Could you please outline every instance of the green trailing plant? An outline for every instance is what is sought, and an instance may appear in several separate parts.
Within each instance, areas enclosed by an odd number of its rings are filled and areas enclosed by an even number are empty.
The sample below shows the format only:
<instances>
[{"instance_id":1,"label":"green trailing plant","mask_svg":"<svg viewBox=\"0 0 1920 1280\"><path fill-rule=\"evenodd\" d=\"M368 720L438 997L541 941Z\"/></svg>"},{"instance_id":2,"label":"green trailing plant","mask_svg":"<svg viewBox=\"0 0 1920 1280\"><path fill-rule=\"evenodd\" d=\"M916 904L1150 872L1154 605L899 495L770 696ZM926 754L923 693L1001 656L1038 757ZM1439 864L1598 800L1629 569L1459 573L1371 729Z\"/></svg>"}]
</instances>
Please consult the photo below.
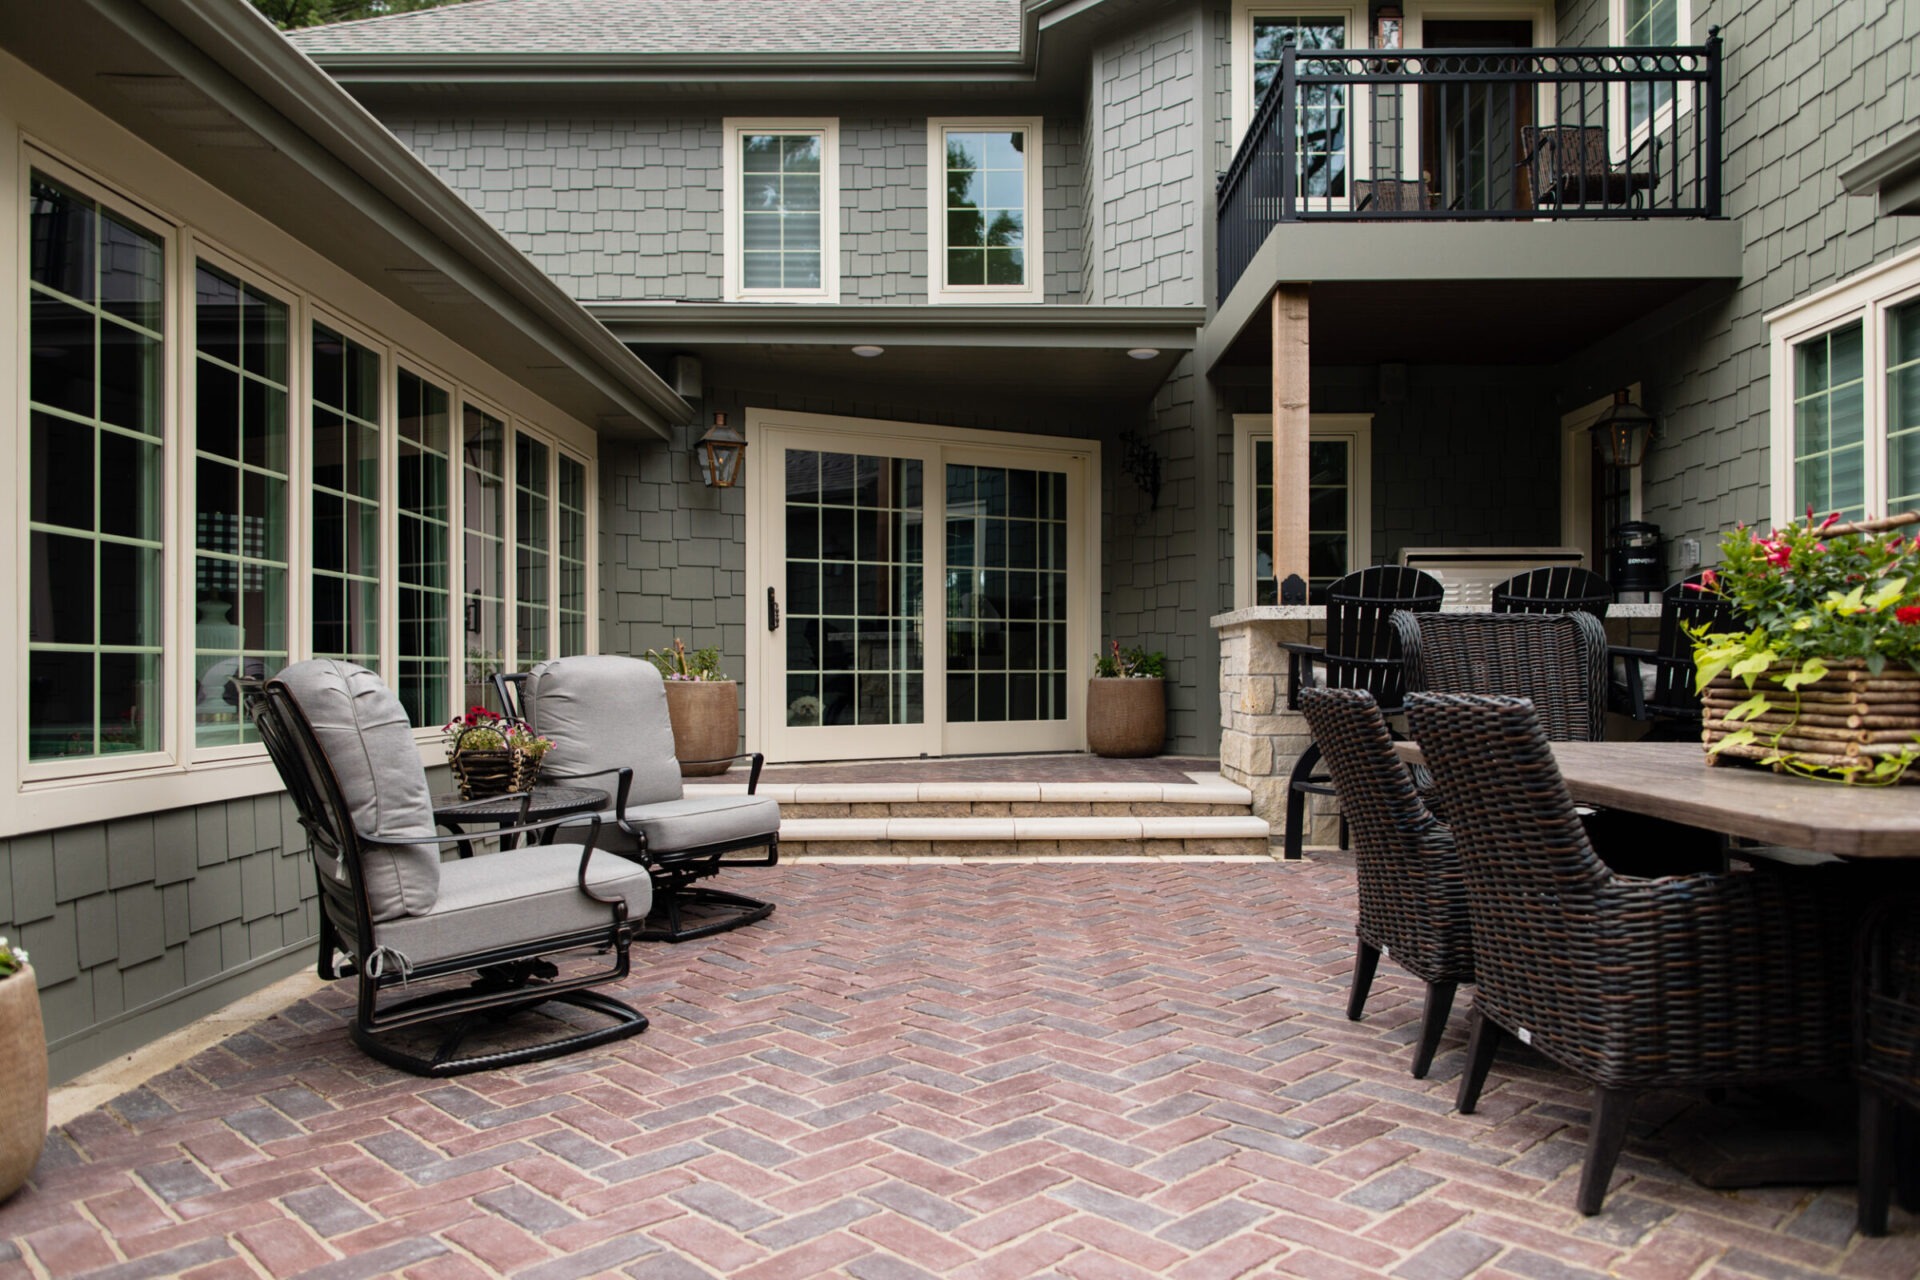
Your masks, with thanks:
<instances>
[{"instance_id":1,"label":"green trailing plant","mask_svg":"<svg viewBox=\"0 0 1920 1280\"><path fill-rule=\"evenodd\" d=\"M1898 528L1920 521L1915 513L1857 525L1841 523L1837 512L1817 524L1810 508L1805 522L1791 523L1765 536L1742 526L1723 535L1721 566L1703 574L1699 589L1726 597L1746 629L1694 633L1697 689L1702 692L1722 672L1741 681L1753 695L1722 715L1723 721L1748 725L1711 744L1710 754L1756 743L1769 750L1762 762L1800 775L1882 785L1897 781L1920 756L1920 734L1912 746L1859 757L1857 765L1811 765L1780 745L1800 715L1800 689L1830 674L1838 662L1859 661L1873 677L1892 667L1920 672L1920 544ZM1791 716L1784 730L1760 724L1760 718L1778 710Z\"/></svg>"},{"instance_id":2,"label":"green trailing plant","mask_svg":"<svg viewBox=\"0 0 1920 1280\"><path fill-rule=\"evenodd\" d=\"M12 945L6 937L0 935L0 979L4 979L12 976L29 963L29 955L25 949Z\"/></svg>"},{"instance_id":3,"label":"green trailing plant","mask_svg":"<svg viewBox=\"0 0 1920 1280\"><path fill-rule=\"evenodd\" d=\"M443 728L449 755L467 751L494 751L509 749L535 760L542 758L554 745L551 739L536 734L525 723L507 718L482 706L473 706L463 715L454 717Z\"/></svg>"},{"instance_id":4,"label":"green trailing plant","mask_svg":"<svg viewBox=\"0 0 1920 1280\"><path fill-rule=\"evenodd\" d=\"M676 637L668 650L649 649L644 656L660 670L664 679L671 681L724 681L731 678L720 669L720 656L717 647L706 647L690 651L683 641Z\"/></svg>"},{"instance_id":5,"label":"green trailing plant","mask_svg":"<svg viewBox=\"0 0 1920 1280\"><path fill-rule=\"evenodd\" d=\"M1095 675L1100 678L1164 678L1165 654L1158 651L1148 651L1139 645L1123 650L1118 641L1113 640L1108 652L1095 656Z\"/></svg>"}]
</instances>

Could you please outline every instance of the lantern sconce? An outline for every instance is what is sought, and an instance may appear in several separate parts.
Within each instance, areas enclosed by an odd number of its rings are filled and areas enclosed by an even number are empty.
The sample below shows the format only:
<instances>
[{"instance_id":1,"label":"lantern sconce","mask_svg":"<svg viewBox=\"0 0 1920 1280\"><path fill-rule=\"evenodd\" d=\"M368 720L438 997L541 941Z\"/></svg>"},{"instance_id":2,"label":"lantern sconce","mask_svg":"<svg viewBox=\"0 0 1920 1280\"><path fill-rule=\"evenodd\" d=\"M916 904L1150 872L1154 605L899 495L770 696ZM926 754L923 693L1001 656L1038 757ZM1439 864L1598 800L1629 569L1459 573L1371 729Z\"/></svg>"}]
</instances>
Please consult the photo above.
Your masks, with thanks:
<instances>
[{"instance_id":1,"label":"lantern sconce","mask_svg":"<svg viewBox=\"0 0 1920 1280\"><path fill-rule=\"evenodd\" d=\"M1121 436L1124 451L1121 463L1121 472L1131 478L1148 497L1150 510L1156 510L1161 487L1161 457L1143 438L1131 432L1123 432Z\"/></svg>"},{"instance_id":2,"label":"lantern sconce","mask_svg":"<svg viewBox=\"0 0 1920 1280\"><path fill-rule=\"evenodd\" d=\"M702 483L709 488L731 488L738 483L741 463L747 443L746 438L736 429L728 426L726 412L715 412L713 424L695 445Z\"/></svg>"},{"instance_id":3,"label":"lantern sconce","mask_svg":"<svg viewBox=\"0 0 1920 1280\"><path fill-rule=\"evenodd\" d=\"M1631 469L1641 465L1654 430L1654 419L1642 405L1631 402L1627 390L1621 389L1614 392L1614 401L1593 424L1590 430L1597 451L1606 464L1617 469Z\"/></svg>"}]
</instances>

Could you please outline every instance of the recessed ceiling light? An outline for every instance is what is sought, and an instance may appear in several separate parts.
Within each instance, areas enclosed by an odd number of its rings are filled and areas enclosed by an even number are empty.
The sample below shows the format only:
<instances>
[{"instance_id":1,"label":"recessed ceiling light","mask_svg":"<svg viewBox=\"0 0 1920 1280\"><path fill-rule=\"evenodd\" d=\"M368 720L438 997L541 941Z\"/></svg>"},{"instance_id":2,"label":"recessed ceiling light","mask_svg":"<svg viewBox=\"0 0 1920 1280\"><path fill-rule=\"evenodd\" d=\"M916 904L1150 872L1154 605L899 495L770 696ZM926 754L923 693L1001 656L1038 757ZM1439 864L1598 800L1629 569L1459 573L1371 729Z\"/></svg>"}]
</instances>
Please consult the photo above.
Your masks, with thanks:
<instances>
[{"instance_id":1,"label":"recessed ceiling light","mask_svg":"<svg viewBox=\"0 0 1920 1280\"><path fill-rule=\"evenodd\" d=\"M1137 360L1148 360L1156 358L1160 355L1159 349L1142 347L1130 349L1126 352L1128 357Z\"/></svg>"},{"instance_id":2,"label":"recessed ceiling light","mask_svg":"<svg viewBox=\"0 0 1920 1280\"><path fill-rule=\"evenodd\" d=\"M854 355L864 358L872 358L883 354L885 348L877 345L855 345L850 349Z\"/></svg>"}]
</instances>

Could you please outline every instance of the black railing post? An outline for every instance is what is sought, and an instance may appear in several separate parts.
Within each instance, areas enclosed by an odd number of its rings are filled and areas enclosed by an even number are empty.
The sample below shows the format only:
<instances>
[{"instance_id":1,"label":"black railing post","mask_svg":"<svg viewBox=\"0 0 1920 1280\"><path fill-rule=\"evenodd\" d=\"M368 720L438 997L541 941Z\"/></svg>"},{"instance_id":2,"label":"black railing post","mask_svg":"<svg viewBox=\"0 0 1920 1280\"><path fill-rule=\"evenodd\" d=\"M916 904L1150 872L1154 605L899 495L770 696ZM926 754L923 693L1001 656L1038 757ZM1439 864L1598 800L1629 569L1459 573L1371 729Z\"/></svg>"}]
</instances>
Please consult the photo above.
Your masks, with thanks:
<instances>
[{"instance_id":1,"label":"black railing post","mask_svg":"<svg viewBox=\"0 0 1920 1280\"><path fill-rule=\"evenodd\" d=\"M1280 221L1295 221L1298 176L1296 52L1293 34L1285 37L1282 49L1278 81L1269 90L1280 94L1276 143L1280 160L1281 187Z\"/></svg>"},{"instance_id":2,"label":"black railing post","mask_svg":"<svg viewBox=\"0 0 1920 1280\"><path fill-rule=\"evenodd\" d=\"M1698 142L1705 155L1706 169L1705 212L1708 217L1721 217L1722 190L1720 110L1721 106L1723 42L1717 25L1709 27L1709 36L1706 44L1707 76L1700 121Z\"/></svg>"}]
</instances>

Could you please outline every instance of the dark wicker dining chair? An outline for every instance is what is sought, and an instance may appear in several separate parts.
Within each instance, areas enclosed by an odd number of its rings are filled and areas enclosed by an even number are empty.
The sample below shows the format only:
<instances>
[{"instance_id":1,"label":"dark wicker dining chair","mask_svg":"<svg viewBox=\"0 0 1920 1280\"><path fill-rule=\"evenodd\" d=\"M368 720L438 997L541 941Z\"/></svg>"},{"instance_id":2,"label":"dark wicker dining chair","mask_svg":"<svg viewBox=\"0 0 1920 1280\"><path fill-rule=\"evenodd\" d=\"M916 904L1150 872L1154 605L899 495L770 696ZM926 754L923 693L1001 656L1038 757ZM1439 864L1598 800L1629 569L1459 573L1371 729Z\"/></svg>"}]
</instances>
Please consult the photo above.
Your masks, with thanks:
<instances>
[{"instance_id":1,"label":"dark wicker dining chair","mask_svg":"<svg viewBox=\"0 0 1920 1280\"><path fill-rule=\"evenodd\" d=\"M1392 620L1405 659L1407 692L1515 695L1530 699L1551 741L1600 741L1604 734L1608 690L1607 671L1608 646L1603 625L1589 613L1579 611L1549 614L1455 613L1396 613Z\"/></svg>"},{"instance_id":2,"label":"dark wicker dining chair","mask_svg":"<svg viewBox=\"0 0 1920 1280\"><path fill-rule=\"evenodd\" d=\"M1395 756L1387 724L1371 694L1361 690L1306 689L1300 706L1320 747L1351 830L1356 859L1358 945L1347 1012L1349 1020L1360 1020L1380 956L1386 953L1427 986L1421 1032L1411 1069L1416 1078L1426 1077L1460 983L1474 982L1473 951L1463 872L1448 828L1434 817L1415 788L1407 767Z\"/></svg>"},{"instance_id":3,"label":"dark wicker dining chair","mask_svg":"<svg viewBox=\"0 0 1920 1280\"><path fill-rule=\"evenodd\" d=\"M1856 1013L1855 1069L1859 1087L1859 1178L1858 1227L1863 1236L1885 1236L1897 1158L1904 1155L1910 1179L1920 1163L1911 1135L1903 1144L1898 1138L1903 1125L1910 1136L1920 1122L1920 899L1899 896L1875 908L1863 927L1856 970Z\"/></svg>"},{"instance_id":4,"label":"dark wicker dining chair","mask_svg":"<svg viewBox=\"0 0 1920 1280\"><path fill-rule=\"evenodd\" d=\"M1500 1042L1510 1035L1593 1085L1589 1140L1576 1204L1584 1215L1600 1212L1637 1094L1644 1089L1767 1084L1843 1072L1850 1049L1847 881L1816 868L1796 876L1712 873L1645 879L1615 875L1594 855L1532 706L1520 698L1415 694L1408 697L1408 723L1431 769L1464 866L1475 952L1476 991L1458 1108L1473 1113Z\"/></svg>"},{"instance_id":5,"label":"dark wicker dining chair","mask_svg":"<svg viewBox=\"0 0 1920 1280\"><path fill-rule=\"evenodd\" d=\"M1299 710L1302 689L1314 687L1365 689L1386 714L1398 714L1403 693L1403 656L1390 620L1394 611L1429 612L1438 611L1444 595L1440 580L1416 568L1386 565L1361 569L1334 582L1328 589L1324 644L1285 643L1289 656L1288 709ZM1320 750L1311 743L1297 760L1289 776L1284 838L1284 855L1291 860L1301 856L1305 823L1305 799L1308 794L1335 795L1331 779L1319 772Z\"/></svg>"},{"instance_id":6,"label":"dark wicker dining chair","mask_svg":"<svg viewBox=\"0 0 1920 1280\"><path fill-rule=\"evenodd\" d=\"M1651 725L1647 738L1658 740L1696 740L1702 727L1702 706L1696 690L1692 631L1740 629L1731 601L1717 592L1703 590L1703 574L1696 574L1666 588L1662 594L1658 633L1655 649L1618 646L1609 651L1614 667L1614 709ZM1643 672L1651 673L1651 681L1643 679Z\"/></svg>"},{"instance_id":7,"label":"dark wicker dining chair","mask_svg":"<svg viewBox=\"0 0 1920 1280\"><path fill-rule=\"evenodd\" d=\"M1615 594L1607 579L1594 571L1577 565L1547 565L1524 571L1495 586L1491 592L1492 612L1501 614L1514 613L1552 614L1577 610L1586 612L1604 621Z\"/></svg>"}]
</instances>

